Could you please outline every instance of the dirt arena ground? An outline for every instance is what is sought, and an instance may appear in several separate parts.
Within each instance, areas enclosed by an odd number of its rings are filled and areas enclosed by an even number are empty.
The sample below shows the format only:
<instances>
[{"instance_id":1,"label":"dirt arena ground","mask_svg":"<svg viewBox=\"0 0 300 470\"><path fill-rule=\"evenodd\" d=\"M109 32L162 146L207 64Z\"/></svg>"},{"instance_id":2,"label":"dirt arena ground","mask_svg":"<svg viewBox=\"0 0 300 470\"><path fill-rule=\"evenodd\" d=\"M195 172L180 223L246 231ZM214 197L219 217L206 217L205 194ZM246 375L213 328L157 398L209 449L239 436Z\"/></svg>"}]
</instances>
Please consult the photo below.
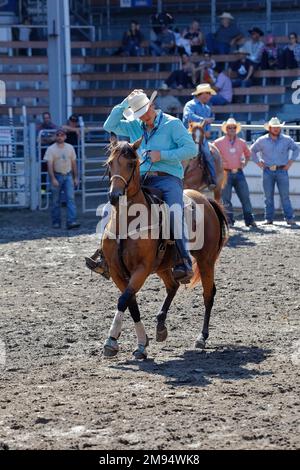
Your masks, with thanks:
<instances>
[{"instance_id":1,"label":"dirt arena ground","mask_svg":"<svg viewBox=\"0 0 300 470\"><path fill-rule=\"evenodd\" d=\"M131 354L135 347L135 336L132 322L128 314L125 323L119 356L111 360L102 358L102 346L115 310L118 291L113 285L96 275L90 276L82 258L94 250L96 217L82 216L82 229L72 233L49 229L48 214L12 211L0 213L1 287L0 378L0 448L19 449L175 449L184 450L219 449L295 449L300 447L300 339L299 335L300 295L300 230L287 228L283 223L249 232L240 221L234 229L229 243L222 253L216 272L217 296L211 320L210 337L206 351L194 350L194 343L203 321L203 307L200 286L193 290L181 288L169 314L169 338L165 344L155 343L155 315L164 296L164 290L155 276L150 278L138 297L150 341L148 361L140 362L132 360Z\"/></svg>"}]
</instances>

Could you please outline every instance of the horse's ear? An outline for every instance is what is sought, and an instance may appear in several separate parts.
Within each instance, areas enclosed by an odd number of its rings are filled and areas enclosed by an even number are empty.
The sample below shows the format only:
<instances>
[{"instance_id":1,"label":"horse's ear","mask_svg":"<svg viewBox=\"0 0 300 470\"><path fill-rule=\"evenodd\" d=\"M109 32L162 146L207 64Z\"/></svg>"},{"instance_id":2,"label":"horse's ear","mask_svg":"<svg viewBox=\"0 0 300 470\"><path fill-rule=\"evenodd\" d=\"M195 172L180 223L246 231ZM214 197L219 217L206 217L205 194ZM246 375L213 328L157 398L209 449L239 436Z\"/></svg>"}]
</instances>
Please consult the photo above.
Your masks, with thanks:
<instances>
[{"instance_id":1,"label":"horse's ear","mask_svg":"<svg viewBox=\"0 0 300 470\"><path fill-rule=\"evenodd\" d=\"M191 134L193 130L193 121L188 121L188 127L189 125L188 130Z\"/></svg>"},{"instance_id":2,"label":"horse's ear","mask_svg":"<svg viewBox=\"0 0 300 470\"><path fill-rule=\"evenodd\" d=\"M137 151L139 148L142 142L143 138L143 135L141 138L134 142L135 143L130 144L133 150Z\"/></svg>"},{"instance_id":3,"label":"horse's ear","mask_svg":"<svg viewBox=\"0 0 300 470\"><path fill-rule=\"evenodd\" d=\"M111 131L110 138L110 143L112 146L116 146L118 142L118 139L116 134L112 132Z\"/></svg>"}]
</instances>

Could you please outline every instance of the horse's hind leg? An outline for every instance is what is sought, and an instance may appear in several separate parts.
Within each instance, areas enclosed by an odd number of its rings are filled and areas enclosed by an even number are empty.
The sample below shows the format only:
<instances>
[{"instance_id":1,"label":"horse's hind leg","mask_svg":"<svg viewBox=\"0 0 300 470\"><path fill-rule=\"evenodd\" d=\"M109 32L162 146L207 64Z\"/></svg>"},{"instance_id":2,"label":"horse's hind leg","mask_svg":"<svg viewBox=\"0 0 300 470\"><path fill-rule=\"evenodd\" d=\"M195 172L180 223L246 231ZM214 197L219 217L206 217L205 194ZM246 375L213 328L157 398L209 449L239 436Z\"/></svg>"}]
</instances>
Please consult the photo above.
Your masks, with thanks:
<instances>
[{"instance_id":1,"label":"horse's hind leg","mask_svg":"<svg viewBox=\"0 0 300 470\"><path fill-rule=\"evenodd\" d=\"M205 309L205 313L203 327L202 331L198 337L195 343L195 347L203 349L205 346L206 341L209 335L209 324L211 312L213 306L216 289L214 281L214 265L208 264L201 264L200 271L202 283L203 290L203 294Z\"/></svg>"},{"instance_id":2,"label":"horse's hind leg","mask_svg":"<svg viewBox=\"0 0 300 470\"><path fill-rule=\"evenodd\" d=\"M176 294L179 287L179 283L174 280L171 270L168 270L157 273L163 281L165 285L167 291L167 295L165 298L163 303L157 316L156 339L157 342L162 342L166 340L168 335L167 328L165 324L167 316L168 311L173 300Z\"/></svg>"}]
</instances>

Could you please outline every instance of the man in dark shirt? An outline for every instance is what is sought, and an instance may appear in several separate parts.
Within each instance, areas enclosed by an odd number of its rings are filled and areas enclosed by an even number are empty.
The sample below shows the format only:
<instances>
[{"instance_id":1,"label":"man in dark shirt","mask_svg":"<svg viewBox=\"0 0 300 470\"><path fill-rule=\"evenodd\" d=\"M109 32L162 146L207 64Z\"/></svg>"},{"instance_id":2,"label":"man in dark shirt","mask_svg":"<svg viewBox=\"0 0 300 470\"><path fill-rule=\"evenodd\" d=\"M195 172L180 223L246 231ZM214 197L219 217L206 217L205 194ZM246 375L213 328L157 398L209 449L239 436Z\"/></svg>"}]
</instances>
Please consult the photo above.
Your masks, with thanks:
<instances>
[{"instance_id":1,"label":"man in dark shirt","mask_svg":"<svg viewBox=\"0 0 300 470\"><path fill-rule=\"evenodd\" d=\"M40 137L41 152L40 156L41 168L41 190L43 194L47 189L47 164L44 160L45 154L49 145L55 142L55 134L54 130L55 130L59 127L51 121L52 120L50 112L44 112L42 115L42 123L38 124L36 130L37 130L38 138ZM51 131L53 132L46 132Z\"/></svg>"},{"instance_id":2,"label":"man in dark shirt","mask_svg":"<svg viewBox=\"0 0 300 470\"><path fill-rule=\"evenodd\" d=\"M74 146L77 154L80 131L79 120L79 116L76 114L72 114L69 118L67 124L63 126L63 128L66 132L67 137L65 142Z\"/></svg>"},{"instance_id":3,"label":"man in dark shirt","mask_svg":"<svg viewBox=\"0 0 300 470\"><path fill-rule=\"evenodd\" d=\"M232 80L232 86L235 87L249 87L252 85L252 81L251 77L253 76L254 70L254 66L246 58L246 54L245 56L235 62L233 62L230 66L230 70L235 73L235 77Z\"/></svg>"},{"instance_id":4,"label":"man in dark shirt","mask_svg":"<svg viewBox=\"0 0 300 470\"><path fill-rule=\"evenodd\" d=\"M221 20L221 24L216 32L207 34L206 39L206 46L208 50L211 54L229 54L232 47L242 38L242 34L238 29L236 25L231 22L235 19L230 13L224 12L219 17Z\"/></svg>"}]
</instances>

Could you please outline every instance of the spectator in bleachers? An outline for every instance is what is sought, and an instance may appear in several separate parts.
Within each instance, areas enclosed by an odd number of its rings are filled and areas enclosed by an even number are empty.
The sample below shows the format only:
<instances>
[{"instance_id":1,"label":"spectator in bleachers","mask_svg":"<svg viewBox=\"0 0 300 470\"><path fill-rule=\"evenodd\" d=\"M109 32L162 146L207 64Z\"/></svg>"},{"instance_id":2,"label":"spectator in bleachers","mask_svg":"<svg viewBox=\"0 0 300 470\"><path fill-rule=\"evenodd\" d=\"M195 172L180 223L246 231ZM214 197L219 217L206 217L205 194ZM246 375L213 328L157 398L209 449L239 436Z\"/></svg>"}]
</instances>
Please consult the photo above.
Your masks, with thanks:
<instances>
[{"instance_id":1,"label":"spectator in bleachers","mask_svg":"<svg viewBox=\"0 0 300 470\"><path fill-rule=\"evenodd\" d=\"M181 89L186 88L191 88L195 86L195 65L187 54L183 54L181 57L180 69L175 71L171 72L170 76L164 81L169 87Z\"/></svg>"},{"instance_id":2,"label":"spectator in bleachers","mask_svg":"<svg viewBox=\"0 0 300 470\"><path fill-rule=\"evenodd\" d=\"M254 72L254 68L250 61L247 60L245 56L238 60L239 61L233 62L230 66L230 72L229 74L232 79L232 87L249 87L253 85L252 77ZM232 77L232 73L233 71L236 77Z\"/></svg>"},{"instance_id":3,"label":"spectator in bleachers","mask_svg":"<svg viewBox=\"0 0 300 470\"><path fill-rule=\"evenodd\" d=\"M191 49L191 53L195 55L200 55L203 51L205 40L204 41L204 36L200 28L198 21L193 21L190 26L188 32L184 35L184 39L188 40L190 43Z\"/></svg>"},{"instance_id":4,"label":"spectator in bleachers","mask_svg":"<svg viewBox=\"0 0 300 470\"><path fill-rule=\"evenodd\" d=\"M292 69L300 67L300 43L298 43L298 38L297 33L293 32L289 34L289 44L287 44L279 54L279 68L286 69L284 68Z\"/></svg>"},{"instance_id":5,"label":"spectator in bleachers","mask_svg":"<svg viewBox=\"0 0 300 470\"><path fill-rule=\"evenodd\" d=\"M216 63L214 59L212 59L211 55L209 52L205 52L203 60L201 60L195 70L196 74L196 82L214 84L215 82L214 70L216 66Z\"/></svg>"},{"instance_id":6,"label":"spectator in bleachers","mask_svg":"<svg viewBox=\"0 0 300 470\"><path fill-rule=\"evenodd\" d=\"M151 21L153 33L155 34L155 36L162 32L163 25L164 26L170 26L173 24L174 20L171 14L167 12L160 12L162 13L157 13L151 16Z\"/></svg>"},{"instance_id":7,"label":"spectator in bleachers","mask_svg":"<svg viewBox=\"0 0 300 470\"><path fill-rule=\"evenodd\" d=\"M227 175L226 184L222 191L222 198L229 224L232 226L234 225L234 215L232 203L232 189L234 188L239 199L242 205L245 224L247 226L256 227L250 198L249 189L243 170L250 158L251 152L246 142L236 135L242 130L241 124L237 122L232 117L222 124L222 131L225 135L217 139L214 144L218 149L222 158L224 169Z\"/></svg>"},{"instance_id":8,"label":"spectator in bleachers","mask_svg":"<svg viewBox=\"0 0 300 470\"><path fill-rule=\"evenodd\" d=\"M141 45L144 39L144 37L140 30L140 24L136 21L132 19L129 30L124 33L122 40L122 45L119 50L119 54L125 56L141 56L143 51Z\"/></svg>"},{"instance_id":9,"label":"spectator in bleachers","mask_svg":"<svg viewBox=\"0 0 300 470\"><path fill-rule=\"evenodd\" d=\"M221 24L216 33L211 33L207 34L206 39L206 47L210 53L215 54L229 54L232 48L241 40L243 36L236 26L233 22L234 18L230 13L224 12L219 17L221 21Z\"/></svg>"},{"instance_id":10,"label":"spectator in bleachers","mask_svg":"<svg viewBox=\"0 0 300 470\"><path fill-rule=\"evenodd\" d=\"M278 64L278 59L279 49L276 43L274 38L271 34L266 36L265 45L265 46L262 53L261 64L261 69L265 70L268 69L273 69L277 68Z\"/></svg>"},{"instance_id":11,"label":"spectator in bleachers","mask_svg":"<svg viewBox=\"0 0 300 470\"><path fill-rule=\"evenodd\" d=\"M177 50L178 55L187 54L189 57L192 53L190 40L186 39L185 38L186 30L179 32L178 28L175 28L174 31L175 39Z\"/></svg>"},{"instance_id":12,"label":"spectator in bleachers","mask_svg":"<svg viewBox=\"0 0 300 470\"><path fill-rule=\"evenodd\" d=\"M171 90L166 83L163 83L158 90L158 96L155 101L155 107L159 109L165 113L176 115L180 113L182 109L182 106L178 98L177 98L171 94L170 93Z\"/></svg>"},{"instance_id":13,"label":"spectator in bleachers","mask_svg":"<svg viewBox=\"0 0 300 470\"><path fill-rule=\"evenodd\" d=\"M246 58L251 65L253 65L255 71L258 68L261 62L263 51L265 46L263 41L261 39L264 35L263 31L259 28L255 27L248 31L251 37L242 45L239 51L246 54Z\"/></svg>"},{"instance_id":14,"label":"spectator in bleachers","mask_svg":"<svg viewBox=\"0 0 300 470\"><path fill-rule=\"evenodd\" d=\"M176 45L175 38L173 31L169 29L167 25L162 25L162 29L160 33L157 34L155 40L150 41L150 52L152 56L170 55L174 54Z\"/></svg>"},{"instance_id":15,"label":"spectator in bleachers","mask_svg":"<svg viewBox=\"0 0 300 470\"><path fill-rule=\"evenodd\" d=\"M233 92L232 89L232 84L231 80L225 71L222 63L217 64L215 69L216 81L212 88L218 93L212 96L210 102L211 105L223 105L230 104L232 101Z\"/></svg>"}]
</instances>

